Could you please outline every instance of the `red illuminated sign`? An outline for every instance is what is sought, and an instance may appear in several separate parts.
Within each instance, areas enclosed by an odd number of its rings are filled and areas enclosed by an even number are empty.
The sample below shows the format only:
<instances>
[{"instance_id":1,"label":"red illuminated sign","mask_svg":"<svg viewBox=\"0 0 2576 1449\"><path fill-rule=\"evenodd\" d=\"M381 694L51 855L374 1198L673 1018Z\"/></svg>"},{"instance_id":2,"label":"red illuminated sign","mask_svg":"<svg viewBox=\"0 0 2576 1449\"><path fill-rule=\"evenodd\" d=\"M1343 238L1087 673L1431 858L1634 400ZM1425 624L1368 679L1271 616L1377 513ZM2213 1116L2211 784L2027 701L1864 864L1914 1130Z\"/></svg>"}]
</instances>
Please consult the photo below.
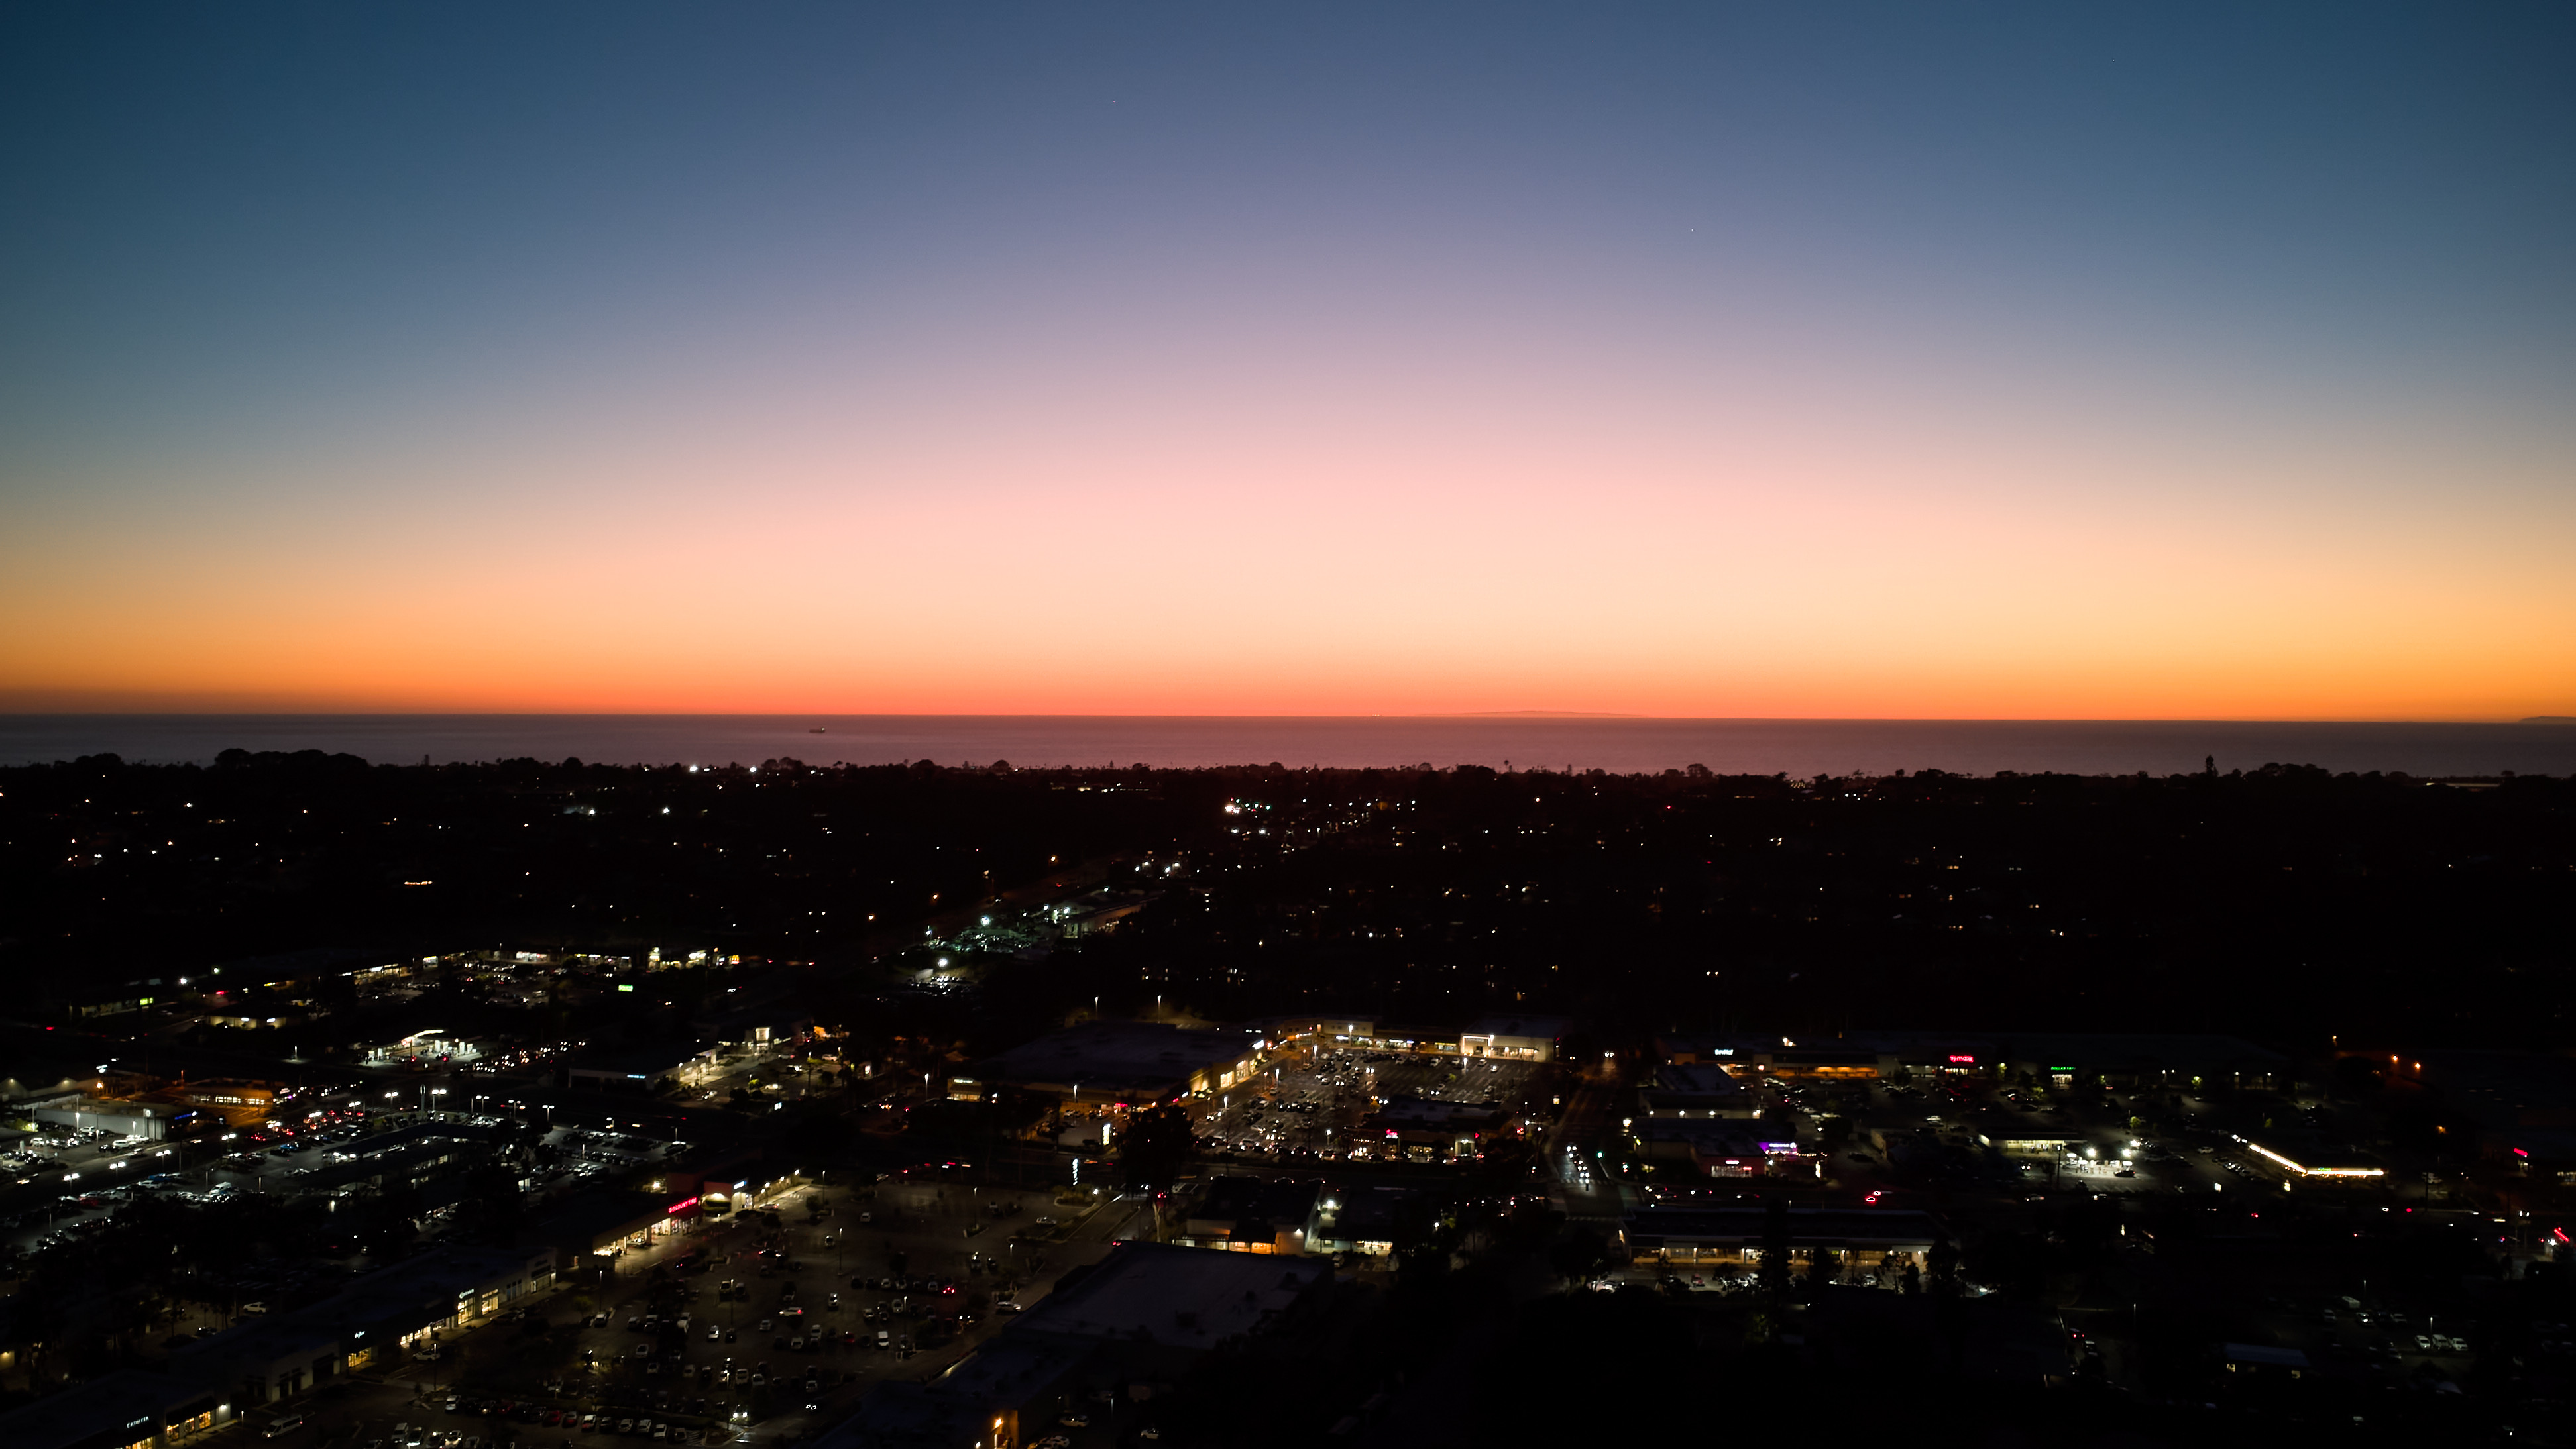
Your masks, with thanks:
<instances>
[{"instance_id":1,"label":"red illuminated sign","mask_svg":"<svg viewBox=\"0 0 2576 1449\"><path fill-rule=\"evenodd\" d=\"M1947 1058L1951 1064L1974 1064L1975 1060L1974 1055L1964 1054L1952 1054Z\"/></svg>"},{"instance_id":2,"label":"red illuminated sign","mask_svg":"<svg viewBox=\"0 0 2576 1449\"><path fill-rule=\"evenodd\" d=\"M667 1214L677 1214L697 1205L701 1200L694 1196L673 1205L666 1209Z\"/></svg>"}]
</instances>

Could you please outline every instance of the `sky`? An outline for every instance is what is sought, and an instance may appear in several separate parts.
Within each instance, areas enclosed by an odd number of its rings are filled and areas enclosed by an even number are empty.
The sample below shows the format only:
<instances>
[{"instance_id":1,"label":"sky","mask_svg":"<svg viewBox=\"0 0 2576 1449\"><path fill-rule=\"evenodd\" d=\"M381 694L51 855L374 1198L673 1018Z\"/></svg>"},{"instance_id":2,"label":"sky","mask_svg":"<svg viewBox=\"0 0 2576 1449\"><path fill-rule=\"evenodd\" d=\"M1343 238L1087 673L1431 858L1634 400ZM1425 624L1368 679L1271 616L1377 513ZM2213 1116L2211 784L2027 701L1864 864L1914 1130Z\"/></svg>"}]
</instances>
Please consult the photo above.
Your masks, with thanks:
<instances>
[{"instance_id":1,"label":"sky","mask_svg":"<svg viewBox=\"0 0 2576 1449\"><path fill-rule=\"evenodd\" d=\"M442 4L16 6L0 20L0 710L347 710L1298 714L1569 710L1682 716L2481 719L2576 713L2576 86L2576 12L2562 5L1566 4Z\"/></svg>"}]
</instances>

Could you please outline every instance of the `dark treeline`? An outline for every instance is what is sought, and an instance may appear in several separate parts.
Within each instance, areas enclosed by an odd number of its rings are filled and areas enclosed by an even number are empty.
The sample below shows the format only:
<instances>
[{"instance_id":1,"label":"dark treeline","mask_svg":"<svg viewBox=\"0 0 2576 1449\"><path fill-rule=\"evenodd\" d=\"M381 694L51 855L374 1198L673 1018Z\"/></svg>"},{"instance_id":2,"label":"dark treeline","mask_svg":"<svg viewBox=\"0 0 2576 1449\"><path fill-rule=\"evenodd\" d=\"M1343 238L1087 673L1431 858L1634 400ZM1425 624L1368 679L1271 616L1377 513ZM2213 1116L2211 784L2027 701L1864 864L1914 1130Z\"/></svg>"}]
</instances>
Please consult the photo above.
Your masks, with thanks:
<instances>
[{"instance_id":1,"label":"dark treeline","mask_svg":"<svg viewBox=\"0 0 2576 1449\"><path fill-rule=\"evenodd\" d=\"M324 945L449 950L501 944L610 951L685 944L800 958L844 959L867 934L867 917L908 919L1089 854L1125 849L1166 829L1143 796L1053 790L1035 776L915 767L809 769L793 761L701 770L511 761L480 765L390 767L310 750L290 755L227 754L216 766L125 766L111 756L0 771L0 969L177 967Z\"/></svg>"},{"instance_id":2,"label":"dark treeline","mask_svg":"<svg viewBox=\"0 0 2576 1449\"><path fill-rule=\"evenodd\" d=\"M1399 777L1364 811L1296 803L1331 793L1324 781L1279 783L1288 836L1241 838L1199 875L1210 891L1169 898L1095 952L1106 987L1127 967L1227 1016L1297 1004L1434 1023L1518 1009L1561 1012L1637 1030L1690 1026L1825 1033L1855 1027L2217 1030L2325 1043L2329 1034L2551 1047L2568 1041L2571 935L2564 923L2576 896L2576 783L2527 777L2476 790L2278 765L2248 774L2113 778L1920 776L1845 781L1509 776L1470 771Z\"/></svg>"},{"instance_id":3,"label":"dark treeline","mask_svg":"<svg viewBox=\"0 0 2576 1449\"><path fill-rule=\"evenodd\" d=\"M1866 1026L2219 1030L2305 1045L2343 1037L2525 1046L2568 1040L2576 782L2526 776L2469 787L2293 766L2156 778L1922 774L1808 782L1675 771L1656 776L1407 769L1014 770L1006 766L648 768L538 762L395 767L309 752L145 768L102 757L0 772L0 969L24 987L67 971L159 970L321 945L450 951L478 945L613 951L704 946L850 968L893 955L930 917L1107 857L1127 862L1113 880L1155 892L1120 931L1041 961L995 958L980 989L1030 1020L1098 998L1112 1013L1165 1003L1225 1018L1304 1009L1361 1011L1429 1026L1507 1012L1577 1015L1615 1032L1690 1026L1821 1033Z\"/></svg>"}]
</instances>

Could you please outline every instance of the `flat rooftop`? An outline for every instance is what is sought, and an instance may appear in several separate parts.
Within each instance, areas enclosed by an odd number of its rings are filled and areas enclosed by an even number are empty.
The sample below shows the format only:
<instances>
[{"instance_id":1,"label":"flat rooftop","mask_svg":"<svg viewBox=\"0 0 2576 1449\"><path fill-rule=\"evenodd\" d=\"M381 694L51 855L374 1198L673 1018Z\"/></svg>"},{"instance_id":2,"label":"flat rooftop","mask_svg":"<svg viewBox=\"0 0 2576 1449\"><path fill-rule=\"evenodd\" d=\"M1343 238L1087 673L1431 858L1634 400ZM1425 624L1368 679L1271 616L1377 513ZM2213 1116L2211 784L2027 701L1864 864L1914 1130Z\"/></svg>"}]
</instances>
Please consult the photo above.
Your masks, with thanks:
<instances>
[{"instance_id":1,"label":"flat rooftop","mask_svg":"<svg viewBox=\"0 0 2576 1449\"><path fill-rule=\"evenodd\" d=\"M1286 1226L1303 1226L1323 1188L1315 1181L1272 1181L1236 1176L1222 1176L1210 1180L1200 1202L1187 1215L1190 1221L1220 1222L1263 1221Z\"/></svg>"},{"instance_id":2,"label":"flat rooftop","mask_svg":"<svg viewBox=\"0 0 2576 1449\"><path fill-rule=\"evenodd\" d=\"M2287 1057L2232 1036L2204 1033L2107 1033L2012 1031L1851 1030L1839 1036L1795 1039L1714 1032L1671 1032L1659 1038L1667 1050L1723 1061L1766 1057L1783 1066L1889 1058L1921 1064L1956 1060L1961 1065L1989 1066L2008 1061L2095 1071L2207 1069L2277 1071L2290 1065Z\"/></svg>"},{"instance_id":3,"label":"flat rooftop","mask_svg":"<svg viewBox=\"0 0 2576 1449\"><path fill-rule=\"evenodd\" d=\"M1950 1033L1854 1030L1835 1041L1882 1054L1933 1060L1952 1053L1973 1056L1979 1065L2010 1060L2088 1069L2216 1067L2275 1069L2289 1065L2289 1058L2235 1037L2208 1033L2103 1033L2024 1031L1989 1031Z\"/></svg>"},{"instance_id":4,"label":"flat rooftop","mask_svg":"<svg viewBox=\"0 0 2576 1449\"><path fill-rule=\"evenodd\" d=\"M1534 1039L1554 1040L1564 1036L1568 1023L1566 1018L1532 1016L1528 1017L1488 1017L1479 1019L1465 1028L1461 1035L1487 1035Z\"/></svg>"},{"instance_id":5,"label":"flat rooftop","mask_svg":"<svg viewBox=\"0 0 2576 1449\"><path fill-rule=\"evenodd\" d=\"M813 1449L952 1449L983 1436L984 1409L967 1395L944 1392L931 1386L898 1380L879 1384L862 1399L856 1412L813 1442Z\"/></svg>"},{"instance_id":6,"label":"flat rooftop","mask_svg":"<svg viewBox=\"0 0 2576 1449\"><path fill-rule=\"evenodd\" d=\"M1939 1220L1927 1213L1907 1209L1793 1208L1787 1212L1791 1246L1927 1246L1946 1232ZM1759 1245L1766 1230L1767 1211L1762 1208L1675 1208L1645 1208L1627 1215L1623 1225L1632 1245L1655 1246L1674 1239Z\"/></svg>"},{"instance_id":7,"label":"flat rooftop","mask_svg":"<svg viewBox=\"0 0 2576 1449\"><path fill-rule=\"evenodd\" d=\"M1726 1099L1742 1099L1751 1095L1748 1086L1721 1066L1711 1064L1668 1064L1656 1068L1654 1084L1646 1091L1675 1097Z\"/></svg>"},{"instance_id":8,"label":"flat rooftop","mask_svg":"<svg viewBox=\"0 0 2576 1449\"><path fill-rule=\"evenodd\" d=\"M1405 1096L1388 1098L1370 1120L1377 1123L1432 1128L1455 1125L1466 1126L1490 1123L1502 1115L1502 1108L1497 1104L1485 1101L1452 1101Z\"/></svg>"},{"instance_id":9,"label":"flat rooftop","mask_svg":"<svg viewBox=\"0 0 2576 1449\"><path fill-rule=\"evenodd\" d=\"M225 1365L263 1365L296 1355L309 1356L339 1344L355 1349L362 1334L409 1331L454 1313L460 1295L531 1270L552 1267L554 1253L546 1247L498 1249L445 1246L351 1282L338 1294L303 1308L260 1318L171 1353L170 1373L208 1383L231 1382L235 1376Z\"/></svg>"},{"instance_id":10,"label":"flat rooftop","mask_svg":"<svg viewBox=\"0 0 2576 1449\"><path fill-rule=\"evenodd\" d=\"M1017 1402L1081 1369L1100 1350L1097 1342L1052 1337L1034 1333L1007 1333L970 1353L933 1382L938 1389L984 1403Z\"/></svg>"},{"instance_id":11,"label":"flat rooftop","mask_svg":"<svg viewBox=\"0 0 2576 1449\"><path fill-rule=\"evenodd\" d=\"M1084 1337L1137 1339L1186 1348L1211 1348L1230 1338L1265 1331L1316 1286L1329 1281L1333 1269L1325 1260L1186 1248L1143 1242L1122 1242L1088 1274L1043 1299L1016 1327L1023 1331Z\"/></svg>"},{"instance_id":12,"label":"flat rooftop","mask_svg":"<svg viewBox=\"0 0 2576 1449\"><path fill-rule=\"evenodd\" d=\"M1648 1120L1638 1121L1630 1131L1637 1140L1647 1142L1687 1142L1715 1156L1763 1157L1762 1142L1788 1140L1779 1128L1762 1126L1749 1119Z\"/></svg>"},{"instance_id":13,"label":"flat rooftop","mask_svg":"<svg viewBox=\"0 0 2576 1449\"><path fill-rule=\"evenodd\" d=\"M559 1248L576 1243L587 1251L603 1235L636 1229L668 1216L669 1196L618 1189L605 1189L568 1195L549 1205L544 1214L528 1222L518 1231L519 1242Z\"/></svg>"},{"instance_id":14,"label":"flat rooftop","mask_svg":"<svg viewBox=\"0 0 2576 1449\"><path fill-rule=\"evenodd\" d=\"M1160 1097L1185 1088L1191 1077L1212 1067L1229 1066L1251 1053L1260 1037L1250 1028L1191 1029L1142 1022L1096 1021L1060 1030L975 1064L973 1079L989 1085L1096 1091L1103 1097Z\"/></svg>"},{"instance_id":15,"label":"flat rooftop","mask_svg":"<svg viewBox=\"0 0 2576 1449\"><path fill-rule=\"evenodd\" d=\"M1331 1190L1322 1200L1316 1215L1319 1236L1325 1239L1383 1241L1392 1239L1398 1215L1418 1194L1411 1188L1381 1186Z\"/></svg>"},{"instance_id":16,"label":"flat rooftop","mask_svg":"<svg viewBox=\"0 0 2576 1449\"><path fill-rule=\"evenodd\" d=\"M192 1381L130 1368L95 1378L0 1416L0 1441L15 1449L68 1449L93 1444L122 1444L149 1437L165 1423L167 1414L210 1392Z\"/></svg>"},{"instance_id":17,"label":"flat rooftop","mask_svg":"<svg viewBox=\"0 0 2576 1449\"><path fill-rule=\"evenodd\" d=\"M569 1066L568 1070L575 1073L621 1075L633 1078L645 1078L675 1070L711 1049L715 1043L700 1038L687 1041L622 1047L586 1055Z\"/></svg>"}]
</instances>

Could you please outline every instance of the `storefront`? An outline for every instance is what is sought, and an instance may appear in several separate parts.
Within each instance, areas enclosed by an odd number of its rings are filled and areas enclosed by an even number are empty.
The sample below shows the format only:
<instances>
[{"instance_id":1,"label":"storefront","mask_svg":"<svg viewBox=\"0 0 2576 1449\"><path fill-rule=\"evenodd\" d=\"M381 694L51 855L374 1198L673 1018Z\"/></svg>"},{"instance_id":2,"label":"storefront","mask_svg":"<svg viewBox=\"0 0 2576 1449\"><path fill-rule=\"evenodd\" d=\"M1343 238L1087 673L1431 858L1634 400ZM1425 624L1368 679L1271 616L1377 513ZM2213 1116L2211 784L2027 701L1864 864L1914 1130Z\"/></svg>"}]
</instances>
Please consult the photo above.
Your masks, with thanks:
<instances>
[{"instance_id":1,"label":"storefront","mask_svg":"<svg viewBox=\"0 0 2576 1449\"><path fill-rule=\"evenodd\" d=\"M1803 1272L1823 1257L1862 1273L1899 1274L1908 1266L1921 1270L1942 1229L1926 1212L1890 1209L1790 1209L1779 1223L1761 1208L1647 1208L1628 1215L1622 1233L1634 1261L1729 1271L1753 1271L1760 1266L1767 1251L1784 1251L1791 1266Z\"/></svg>"}]
</instances>

